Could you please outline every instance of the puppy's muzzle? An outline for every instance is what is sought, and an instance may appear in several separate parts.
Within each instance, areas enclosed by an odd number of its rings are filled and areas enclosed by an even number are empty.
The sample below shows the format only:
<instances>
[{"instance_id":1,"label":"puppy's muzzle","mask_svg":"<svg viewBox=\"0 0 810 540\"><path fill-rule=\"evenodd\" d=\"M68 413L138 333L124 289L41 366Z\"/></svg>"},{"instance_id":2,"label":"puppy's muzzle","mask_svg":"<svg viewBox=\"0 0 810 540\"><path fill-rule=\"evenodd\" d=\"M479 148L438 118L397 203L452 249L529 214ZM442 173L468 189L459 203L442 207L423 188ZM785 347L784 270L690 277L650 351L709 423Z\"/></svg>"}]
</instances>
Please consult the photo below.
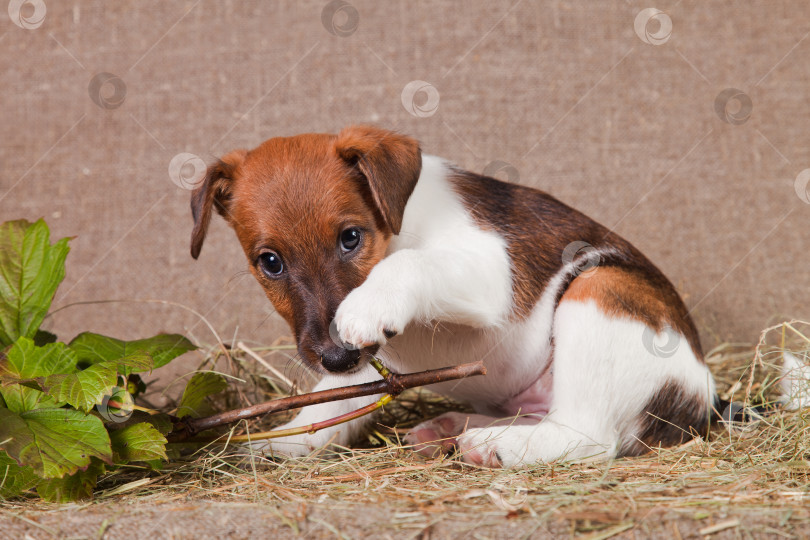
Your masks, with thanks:
<instances>
[{"instance_id":1,"label":"puppy's muzzle","mask_svg":"<svg viewBox=\"0 0 810 540\"><path fill-rule=\"evenodd\" d=\"M348 371L357 366L360 360L362 351L357 349L349 349L338 346L333 346L324 349L320 357L322 366L328 371L334 373L340 373Z\"/></svg>"}]
</instances>

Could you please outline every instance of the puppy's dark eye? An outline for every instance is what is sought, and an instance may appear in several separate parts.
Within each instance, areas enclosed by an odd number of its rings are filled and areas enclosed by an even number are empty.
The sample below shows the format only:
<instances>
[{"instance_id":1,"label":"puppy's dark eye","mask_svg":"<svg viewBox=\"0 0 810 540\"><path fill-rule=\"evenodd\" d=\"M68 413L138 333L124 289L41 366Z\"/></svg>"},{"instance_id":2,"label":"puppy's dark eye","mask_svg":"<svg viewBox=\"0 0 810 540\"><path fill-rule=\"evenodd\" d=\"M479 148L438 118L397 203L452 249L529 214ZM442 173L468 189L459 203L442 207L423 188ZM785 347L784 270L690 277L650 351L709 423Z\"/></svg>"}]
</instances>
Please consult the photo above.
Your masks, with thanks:
<instances>
[{"instance_id":1,"label":"puppy's dark eye","mask_svg":"<svg viewBox=\"0 0 810 540\"><path fill-rule=\"evenodd\" d=\"M284 265L279 255L274 252L270 251L261 254L258 259L260 268L269 277L274 278L279 276L284 271Z\"/></svg>"},{"instance_id":2,"label":"puppy's dark eye","mask_svg":"<svg viewBox=\"0 0 810 540\"><path fill-rule=\"evenodd\" d=\"M361 231L355 227L344 229L340 236L340 242L341 250L345 253L351 252L359 245L361 238Z\"/></svg>"}]
</instances>

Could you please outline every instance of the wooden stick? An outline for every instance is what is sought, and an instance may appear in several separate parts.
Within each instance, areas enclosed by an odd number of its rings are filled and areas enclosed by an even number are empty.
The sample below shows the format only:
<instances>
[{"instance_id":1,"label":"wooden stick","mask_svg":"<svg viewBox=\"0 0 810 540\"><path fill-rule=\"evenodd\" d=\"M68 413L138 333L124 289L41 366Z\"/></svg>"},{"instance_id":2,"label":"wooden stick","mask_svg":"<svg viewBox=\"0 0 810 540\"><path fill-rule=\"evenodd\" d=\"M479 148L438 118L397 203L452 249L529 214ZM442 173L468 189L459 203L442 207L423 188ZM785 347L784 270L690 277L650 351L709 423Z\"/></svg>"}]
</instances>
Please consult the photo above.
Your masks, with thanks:
<instances>
[{"instance_id":1,"label":"wooden stick","mask_svg":"<svg viewBox=\"0 0 810 540\"><path fill-rule=\"evenodd\" d=\"M185 418L176 420L173 430L167 437L170 442L180 442L208 429L267 414L328 402L383 393L389 395L368 406L343 416L295 429L296 433L289 429L274 437L311 432L356 418L379 408L406 389L478 375L484 375L486 371L482 362L478 362L408 374L398 374L386 370L381 372L384 379L372 382L282 398L262 403L249 407L229 411L202 418ZM254 439L263 434L266 439L269 432L250 437Z\"/></svg>"}]
</instances>

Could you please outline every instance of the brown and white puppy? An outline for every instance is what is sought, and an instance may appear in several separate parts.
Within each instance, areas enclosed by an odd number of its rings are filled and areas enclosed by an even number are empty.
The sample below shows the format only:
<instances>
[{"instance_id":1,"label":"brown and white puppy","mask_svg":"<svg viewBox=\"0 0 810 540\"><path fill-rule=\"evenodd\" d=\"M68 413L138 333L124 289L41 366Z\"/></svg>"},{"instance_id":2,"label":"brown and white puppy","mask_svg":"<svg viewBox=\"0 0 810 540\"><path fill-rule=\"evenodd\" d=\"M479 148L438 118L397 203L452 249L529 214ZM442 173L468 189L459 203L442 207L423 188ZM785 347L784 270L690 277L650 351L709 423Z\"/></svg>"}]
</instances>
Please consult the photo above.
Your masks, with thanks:
<instances>
[{"instance_id":1,"label":"brown and white puppy","mask_svg":"<svg viewBox=\"0 0 810 540\"><path fill-rule=\"evenodd\" d=\"M378 379L366 360L372 352L395 371L410 372L482 359L488 375L440 384L430 389L471 404L478 414L449 413L416 426L406 439L424 451L436 439L457 446L466 461L489 466L515 466L559 459L605 458L643 453L649 447L674 444L707 427L716 387L703 359L696 329L674 287L661 272L630 243L544 192L459 170L442 159L422 153L418 143L409 137L373 127L353 126L336 135L312 134L270 139L252 151L234 151L210 167L203 183L193 194L192 257L198 258L214 208L233 226L253 273L273 305L293 330L302 360L325 375L316 390ZM272 450L295 456L331 442L347 444L368 419L360 419L343 426L272 442ZM376 397L306 407L287 427L309 424L361 407Z\"/></svg>"}]
</instances>

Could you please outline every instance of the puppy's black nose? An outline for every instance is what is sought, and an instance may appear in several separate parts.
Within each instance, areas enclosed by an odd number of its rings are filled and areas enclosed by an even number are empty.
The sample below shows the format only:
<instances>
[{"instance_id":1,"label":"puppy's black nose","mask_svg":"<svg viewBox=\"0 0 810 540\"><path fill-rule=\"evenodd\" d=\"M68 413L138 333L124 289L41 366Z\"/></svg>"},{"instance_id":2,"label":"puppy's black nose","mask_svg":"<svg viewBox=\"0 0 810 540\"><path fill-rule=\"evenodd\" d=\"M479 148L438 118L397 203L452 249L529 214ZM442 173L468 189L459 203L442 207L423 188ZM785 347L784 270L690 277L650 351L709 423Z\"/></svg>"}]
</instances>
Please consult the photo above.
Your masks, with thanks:
<instances>
[{"instance_id":1,"label":"puppy's black nose","mask_svg":"<svg viewBox=\"0 0 810 540\"><path fill-rule=\"evenodd\" d=\"M321 362L324 368L331 372L338 373L347 371L356 366L360 360L361 350L349 350L338 346L334 346L325 349L321 357Z\"/></svg>"}]
</instances>

